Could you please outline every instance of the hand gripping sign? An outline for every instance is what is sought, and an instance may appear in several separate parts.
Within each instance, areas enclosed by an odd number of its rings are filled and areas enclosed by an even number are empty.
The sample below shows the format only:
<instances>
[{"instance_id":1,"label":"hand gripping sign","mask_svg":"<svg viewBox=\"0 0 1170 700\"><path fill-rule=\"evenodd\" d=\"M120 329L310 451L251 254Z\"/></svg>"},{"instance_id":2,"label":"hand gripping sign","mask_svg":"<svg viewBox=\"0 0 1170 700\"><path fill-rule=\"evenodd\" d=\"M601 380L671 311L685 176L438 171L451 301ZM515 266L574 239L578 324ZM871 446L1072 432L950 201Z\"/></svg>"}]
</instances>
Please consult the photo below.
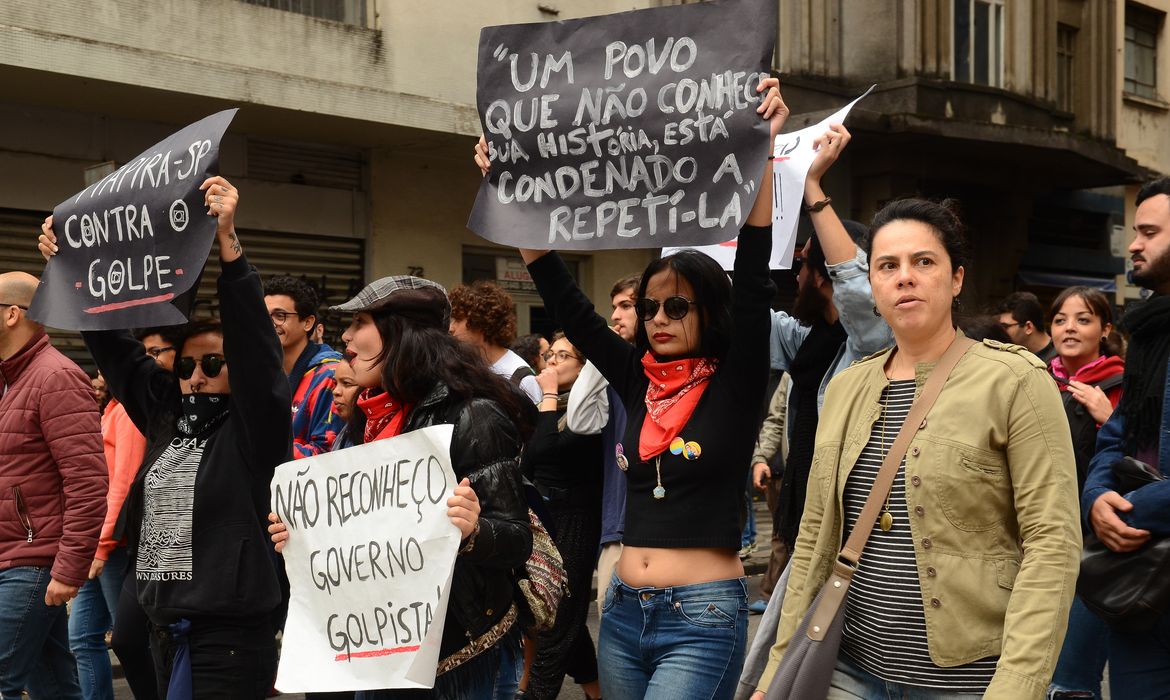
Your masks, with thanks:
<instances>
[{"instance_id":1,"label":"hand gripping sign","mask_svg":"<svg viewBox=\"0 0 1170 700\"><path fill-rule=\"evenodd\" d=\"M238 110L232 109L214 114L190 125L151 147L111 174L59 204L53 211L53 225L60 251L47 263L29 312L31 318L50 327L74 330L103 330L180 324L186 322L216 228L216 219L205 214L204 193L198 189L207 177L217 173L220 141Z\"/></svg>"},{"instance_id":2,"label":"hand gripping sign","mask_svg":"<svg viewBox=\"0 0 1170 700\"><path fill-rule=\"evenodd\" d=\"M654 8L576 20L486 27L480 37L477 101L492 168L481 186L468 225L475 233L498 243L528 248L562 249L654 248L666 245L702 245L734 238L754 203L767 153L769 124L756 113L761 97L755 88L768 74L777 27L775 0L714 0L704 3Z\"/></svg>"},{"instance_id":3,"label":"hand gripping sign","mask_svg":"<svg viewBox=\"0 0 1170 700\"><path fill-rule=\"evenodd\" d=\"M876 86L871 86L867 91L836 112L812 126L790 133L777 135L774 145L772 230L773 234L772 256L770 262L771 269L791 269L796 235L803 200L805 179L816 155L812 147L813 141L824 134L831 124L841 124L858 101L869 95ZM736 247L736 239L722 243L694 248L712 257L726 270L733 270ZM662 256L673 254L684 247L664 247Z\"/></svg>"},{"instance_id":4,"label":"hand gripping sign","mask_svg":"<svg viewBox=\"0 0 1170 700\"><path fill-rule=\"evenodd\" d=\"M289 538L282 552L290 585L290 600L276 685L283 693L433 687L460 533L447 517L447 501L457 484L450 462L451 425L438 425L364 445L290 462L276 468L271 490L272 509L288 527Z\"/></svg>"}]
</instances>

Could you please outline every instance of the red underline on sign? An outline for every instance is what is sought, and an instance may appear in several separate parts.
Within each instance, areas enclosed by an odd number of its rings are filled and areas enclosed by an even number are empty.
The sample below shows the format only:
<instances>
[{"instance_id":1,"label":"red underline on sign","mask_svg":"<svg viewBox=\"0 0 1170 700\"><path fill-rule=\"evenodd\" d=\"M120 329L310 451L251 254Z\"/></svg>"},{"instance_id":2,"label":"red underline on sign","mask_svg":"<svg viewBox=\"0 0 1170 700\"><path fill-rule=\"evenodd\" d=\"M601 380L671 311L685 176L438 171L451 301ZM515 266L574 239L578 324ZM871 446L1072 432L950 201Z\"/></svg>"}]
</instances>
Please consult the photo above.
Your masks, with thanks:
<instances>
[{"instance_id":1,"label":"red underline on sign","mask_svg":"<svg viewBox=\"0 0 1170 700\"><path fill-rule=\"evenodd\" d=\"M167 301L171 300L175 295L169 293L146 298L113 303L87 309L84 312L91 314L98 314L144 305Z\"/></svg>"},{"instance_id":2,"label":"red underline on sign","mask_svg":"<svg viewBox=\"0 0 1170 700\"><path fill-rule=\"evenodd\" d=\"M387 656L399 653L417 652L420 648L419 644L414 646L405 646L345 654L339 654L335 657L335 661L345 661L357 658L373 658Z\"/></svg>"},{"instance_id":3,"label":"red underline on sign","mask_svg":"<svg viewBox=\"0 0 1170 700\"><path fill-rule=\"evenodd\" d=\"M732 239L732 240L724 242L718 244L719 246L728 247L737 247L737 239Z\"/></svg>"}]
</instances>

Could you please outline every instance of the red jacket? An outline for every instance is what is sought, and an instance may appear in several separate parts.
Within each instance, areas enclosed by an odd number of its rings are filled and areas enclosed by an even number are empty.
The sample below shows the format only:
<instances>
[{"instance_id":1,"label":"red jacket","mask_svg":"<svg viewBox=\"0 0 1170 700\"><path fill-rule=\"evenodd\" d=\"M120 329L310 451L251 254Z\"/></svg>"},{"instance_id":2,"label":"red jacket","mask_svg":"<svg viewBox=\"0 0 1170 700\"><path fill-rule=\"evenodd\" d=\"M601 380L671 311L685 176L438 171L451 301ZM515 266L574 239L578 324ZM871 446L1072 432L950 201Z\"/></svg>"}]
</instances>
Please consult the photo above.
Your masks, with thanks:
<instances>
[{"instance_id":1,"label":"red jacket","mask_svg":"<svg viewBox=\"0 0 1170 700\"><path fill-rule=\"evenodd\" d=\"M50 566L53 579L76 587L86 582L105 514L108 478L97 406L87 376L76 365L51 346L47 335L41 331L13 356L0 363L0 479L0 570L21 566Z\"/></svg>"}]
</instances>

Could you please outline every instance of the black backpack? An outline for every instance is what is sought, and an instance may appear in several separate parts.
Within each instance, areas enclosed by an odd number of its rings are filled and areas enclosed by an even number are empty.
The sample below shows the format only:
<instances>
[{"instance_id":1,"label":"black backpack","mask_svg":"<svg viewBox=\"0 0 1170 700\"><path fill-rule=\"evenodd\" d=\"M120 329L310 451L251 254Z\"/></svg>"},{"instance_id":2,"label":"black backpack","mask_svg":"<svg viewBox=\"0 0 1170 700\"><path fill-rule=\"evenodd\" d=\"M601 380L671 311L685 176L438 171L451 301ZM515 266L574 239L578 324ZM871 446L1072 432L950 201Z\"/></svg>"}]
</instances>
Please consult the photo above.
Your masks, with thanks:
<instances>
[{"instance_id":1,"label":"black backpack","mask_svg":"<svg viewBox=\"0 0 1170 700\"><path fill-rule=\"evenodd\" d=\"M1074 450L1079 487L1083 488L1086 479L1088 466L1095 453L1098 428L1097 424L1084 405L1075 400L1069 392L1060 392L1069 423ZM1122 384L1123 374L1119 373L1092 385L1106 392Z\"/></svg>"}]
</instances>

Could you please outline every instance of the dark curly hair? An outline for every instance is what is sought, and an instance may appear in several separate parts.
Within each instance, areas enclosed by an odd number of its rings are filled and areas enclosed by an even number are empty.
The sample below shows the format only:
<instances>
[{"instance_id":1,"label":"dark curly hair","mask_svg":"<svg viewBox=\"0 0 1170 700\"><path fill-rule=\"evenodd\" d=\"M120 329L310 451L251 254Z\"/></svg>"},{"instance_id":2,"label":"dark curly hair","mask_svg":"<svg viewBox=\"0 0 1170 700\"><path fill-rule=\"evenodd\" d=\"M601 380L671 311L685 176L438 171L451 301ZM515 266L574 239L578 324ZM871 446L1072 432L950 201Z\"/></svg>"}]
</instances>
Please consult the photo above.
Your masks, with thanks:
<instances>
[{"instance_id":1,"label":"dark curly hair","mask_svg":"<svg viewBox=\"0 0 1170 700\"><path fill-rule=\"evenodd\" d=\"M495 282L479 280L470 285L460 285L451 290L449 295L452 319L466 322L469 329L481 333L488 344L508 348L516 338L517 326L513 298Z\"/></svg>"},{"instance_id":2,"label":"dark curly hair","mask_svg":"<svg viewBox=\"0 0 1170 700\"><path fill-rule=\"evenodd\" d=\"M290 297L294 302L295 311L300 319L304 319L310 316L318 317L319 296L314 287L302 279L286 276L277 276L269 279L264 285L264 296L281 295Z\"/></svg>"},{"instance_id":3,"label":"dark curly hair","mask_svg":"<svg viewBox=\"0 0 1170 700\"><path fill-rule=\"evenodd\" d=\"M651 262L641 275L636 294L637 299L646 299L646 289L651 278L660 272L668 270L685 279L692 288L697 311L700 316L700 342L697 355L703 357L723 359L730 346L732 331L731 304L731 284L726 273L709 255L690 249L686 249ZM640 355L648 351L650 346L644 323L639 320L636 327L635 345Z\"/></svg>"}]
</instances>

